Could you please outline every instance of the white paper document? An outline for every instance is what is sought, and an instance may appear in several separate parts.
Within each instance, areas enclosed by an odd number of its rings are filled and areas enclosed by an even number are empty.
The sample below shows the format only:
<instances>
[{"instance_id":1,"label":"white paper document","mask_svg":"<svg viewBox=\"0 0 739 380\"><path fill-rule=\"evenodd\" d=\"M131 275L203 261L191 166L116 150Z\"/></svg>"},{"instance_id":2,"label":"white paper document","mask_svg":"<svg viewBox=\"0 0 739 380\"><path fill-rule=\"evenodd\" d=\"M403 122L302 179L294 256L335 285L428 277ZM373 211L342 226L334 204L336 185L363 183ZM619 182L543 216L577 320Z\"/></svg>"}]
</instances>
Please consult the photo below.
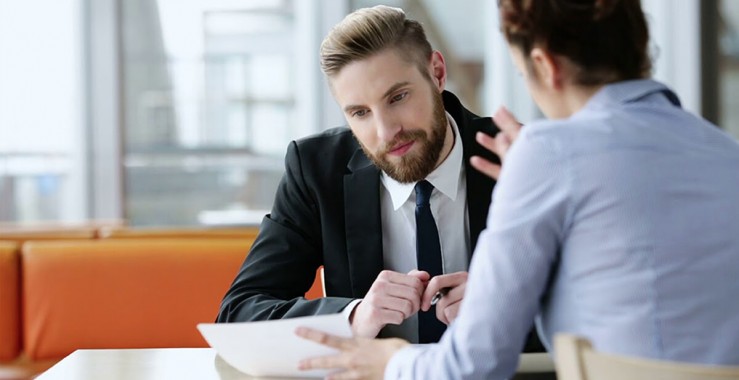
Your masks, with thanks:
<instances>
[{"instance_id":1,"label":"white paper document","mask_svg":"<svg viewBox=\"0 0 739 380\"><path fill-rule=\"evenodd\" d=\"M306 358L336 354L337 350L306 340L295 335L295 329L300 326L312 328L343 337L352 337L351 328L345 316L338 314L304 317L280 320L251 322L212 324L200 323L197 327L210 346L216 350L219 356L230 365L243 372L252 376L269 377L324 377L330 371L318 370L302 371L298 369L299 361Z\"/></svg>"}]
</instances>

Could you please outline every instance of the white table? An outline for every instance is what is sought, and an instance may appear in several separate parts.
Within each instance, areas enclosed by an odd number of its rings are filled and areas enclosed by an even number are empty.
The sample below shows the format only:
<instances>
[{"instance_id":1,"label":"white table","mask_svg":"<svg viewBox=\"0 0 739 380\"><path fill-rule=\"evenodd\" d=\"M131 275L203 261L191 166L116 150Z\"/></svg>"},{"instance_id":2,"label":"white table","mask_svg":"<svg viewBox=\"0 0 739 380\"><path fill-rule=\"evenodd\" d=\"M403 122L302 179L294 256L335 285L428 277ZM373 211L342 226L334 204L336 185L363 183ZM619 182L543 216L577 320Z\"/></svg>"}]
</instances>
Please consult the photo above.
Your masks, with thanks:
<instances>
[{"instance_id":1,"label":"white table","mask_svg":"<svg viewBox=\"0 0 739 380\"><path fill-rule=\"evenodd\" d=\"M124 380L171 379L226 380L257 379L240 372L229 365L216 355L215 350L208 348L166 348L162 349L80 349L69 355L38 377L37 380L88 380L99 379ZM552 373L554 369L553 363L547 354L522 354L518 372L528 378L532 377L527 374L542 373Z\"/></svg>"}]
</instances>

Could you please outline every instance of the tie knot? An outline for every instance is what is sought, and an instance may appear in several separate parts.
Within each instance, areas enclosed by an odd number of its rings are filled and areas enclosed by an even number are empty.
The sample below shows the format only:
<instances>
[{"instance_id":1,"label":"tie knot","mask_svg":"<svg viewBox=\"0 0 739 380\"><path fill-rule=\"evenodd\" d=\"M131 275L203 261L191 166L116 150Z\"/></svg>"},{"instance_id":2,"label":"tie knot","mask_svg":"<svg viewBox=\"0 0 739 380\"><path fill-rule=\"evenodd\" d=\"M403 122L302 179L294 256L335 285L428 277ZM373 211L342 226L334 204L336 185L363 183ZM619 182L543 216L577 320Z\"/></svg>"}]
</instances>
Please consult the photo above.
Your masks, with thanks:
<instances>
[{"instance_id":1,"label":"tie knot","mask_svg":"<svg viewBox=\"0 0 739 380\"><path fill-rule=\"evenodd\" d=\"M427 181L425 180L419 182L415 185L416 199L416 205L418 206L429 205L431 194L434 188L434 186Z\"/></svg>"}]
</instances>

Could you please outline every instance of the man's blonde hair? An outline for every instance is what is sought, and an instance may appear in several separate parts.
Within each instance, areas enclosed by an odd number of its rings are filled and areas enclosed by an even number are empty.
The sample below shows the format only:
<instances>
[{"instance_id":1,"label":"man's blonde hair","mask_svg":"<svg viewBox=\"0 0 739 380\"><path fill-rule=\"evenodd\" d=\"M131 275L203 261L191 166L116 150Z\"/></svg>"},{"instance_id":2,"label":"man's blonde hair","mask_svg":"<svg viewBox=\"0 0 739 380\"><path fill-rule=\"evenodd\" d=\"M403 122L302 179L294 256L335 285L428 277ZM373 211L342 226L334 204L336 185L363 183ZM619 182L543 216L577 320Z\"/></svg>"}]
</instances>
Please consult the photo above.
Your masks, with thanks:
<instances>
[{"instance_id":1,"label":"man's blonde hair","mask_svg":"<svg viewBox=\"0 0 739 380\"><path fill-rule=\"evenodd\" d=\"M408 62L415 64L424 76L430 77L427 67L433 51L431 46L420 23L407 18L402 9L379 5L374 7L360 9L348 15L338 24L334 26L322 43L320 50L320 62L322 70L328 78L332 78L350 63L364 59L391 48L395 48L402 58Z\"/></svg>"}]
</instances>

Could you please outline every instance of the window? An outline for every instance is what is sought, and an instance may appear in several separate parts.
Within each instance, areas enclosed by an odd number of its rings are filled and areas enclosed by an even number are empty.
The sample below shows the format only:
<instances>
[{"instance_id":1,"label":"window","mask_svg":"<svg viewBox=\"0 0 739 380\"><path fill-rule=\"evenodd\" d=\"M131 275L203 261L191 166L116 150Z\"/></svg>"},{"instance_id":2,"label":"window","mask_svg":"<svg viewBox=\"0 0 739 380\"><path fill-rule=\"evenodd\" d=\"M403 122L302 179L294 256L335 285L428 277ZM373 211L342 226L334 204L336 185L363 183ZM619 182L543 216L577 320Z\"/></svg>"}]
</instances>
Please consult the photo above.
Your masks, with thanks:
<instances>
[{"instance_id":1,"label":"window","mask_svg":"<svg viewBox=\"0 0 739 380\"><path fill-rule=\"evenodd\" d=\"M443 52L448 65L448 89L456 93L467 107L482 115L490 115L501 105L506 105L524 122L540 117L519 76L515 72L498 29L497 6L486 0L455 2L436 0L30 0L0 2L0 221L74 221L86 219L125 219L132 225L257 224L270 207L283 169L283 157L288 141L346 123L325 85L318 63L319 44L330 28L353 9L383 3L400 7L424 25L434 46ZM687 0L678 8L669 0L644 0L655 52L655 77L676 89L687 109L701 113L701 99L719 109L706 116L718 116L720 125L739 139L739 98L734 94L739 86L739 2L731 0ZM702 53L700 42L700 6L718 10L718 46ZM718 68L716 84L701 81L701 61L710 55Z\"/></svg>"},{"instance_id":2,"label":"window","mask_svg":"<svg viewBox=\"0 0 739 380\"><path fill-rule=\"evenodd\" d=\"M79 0L0 1L0 221L28 222L39 221L76 221L86 218L86 174L83 109L81 14Z\"/></svg>"},{"instance_id":3,"label":"window","mask_svg":"<svg viewBox=\"0 0 739 380\"><path fill-rule=\"evenodd\" d=\"M123 120L125 197L124 212L131 225L258 224L271 207L275 191L283 171L283 157L288 141L318 130L319 87L317 64L318 37L311 33L317 20L303 2L287 0L215 1L209 0L121 1L123 38Z\"/></svg>"},{"instance_id":4,"label":"window","mask_svg":"<svg viewBox=\"0 0 739 380\"><path fill-rule=\"evenodd\" d=\"M439 50L444 56L448 71L447 89L456 94L466 107L477 114L489 114L490 110L485 110L485 74L487 39L485 35L488 31L486 19L496 4L481 0L458 2L414 0L381 1L377 0L351 0L351 10L382 4L402 8L409 17L421 23L433 48Z\"/></svg>"}]
</instances>

